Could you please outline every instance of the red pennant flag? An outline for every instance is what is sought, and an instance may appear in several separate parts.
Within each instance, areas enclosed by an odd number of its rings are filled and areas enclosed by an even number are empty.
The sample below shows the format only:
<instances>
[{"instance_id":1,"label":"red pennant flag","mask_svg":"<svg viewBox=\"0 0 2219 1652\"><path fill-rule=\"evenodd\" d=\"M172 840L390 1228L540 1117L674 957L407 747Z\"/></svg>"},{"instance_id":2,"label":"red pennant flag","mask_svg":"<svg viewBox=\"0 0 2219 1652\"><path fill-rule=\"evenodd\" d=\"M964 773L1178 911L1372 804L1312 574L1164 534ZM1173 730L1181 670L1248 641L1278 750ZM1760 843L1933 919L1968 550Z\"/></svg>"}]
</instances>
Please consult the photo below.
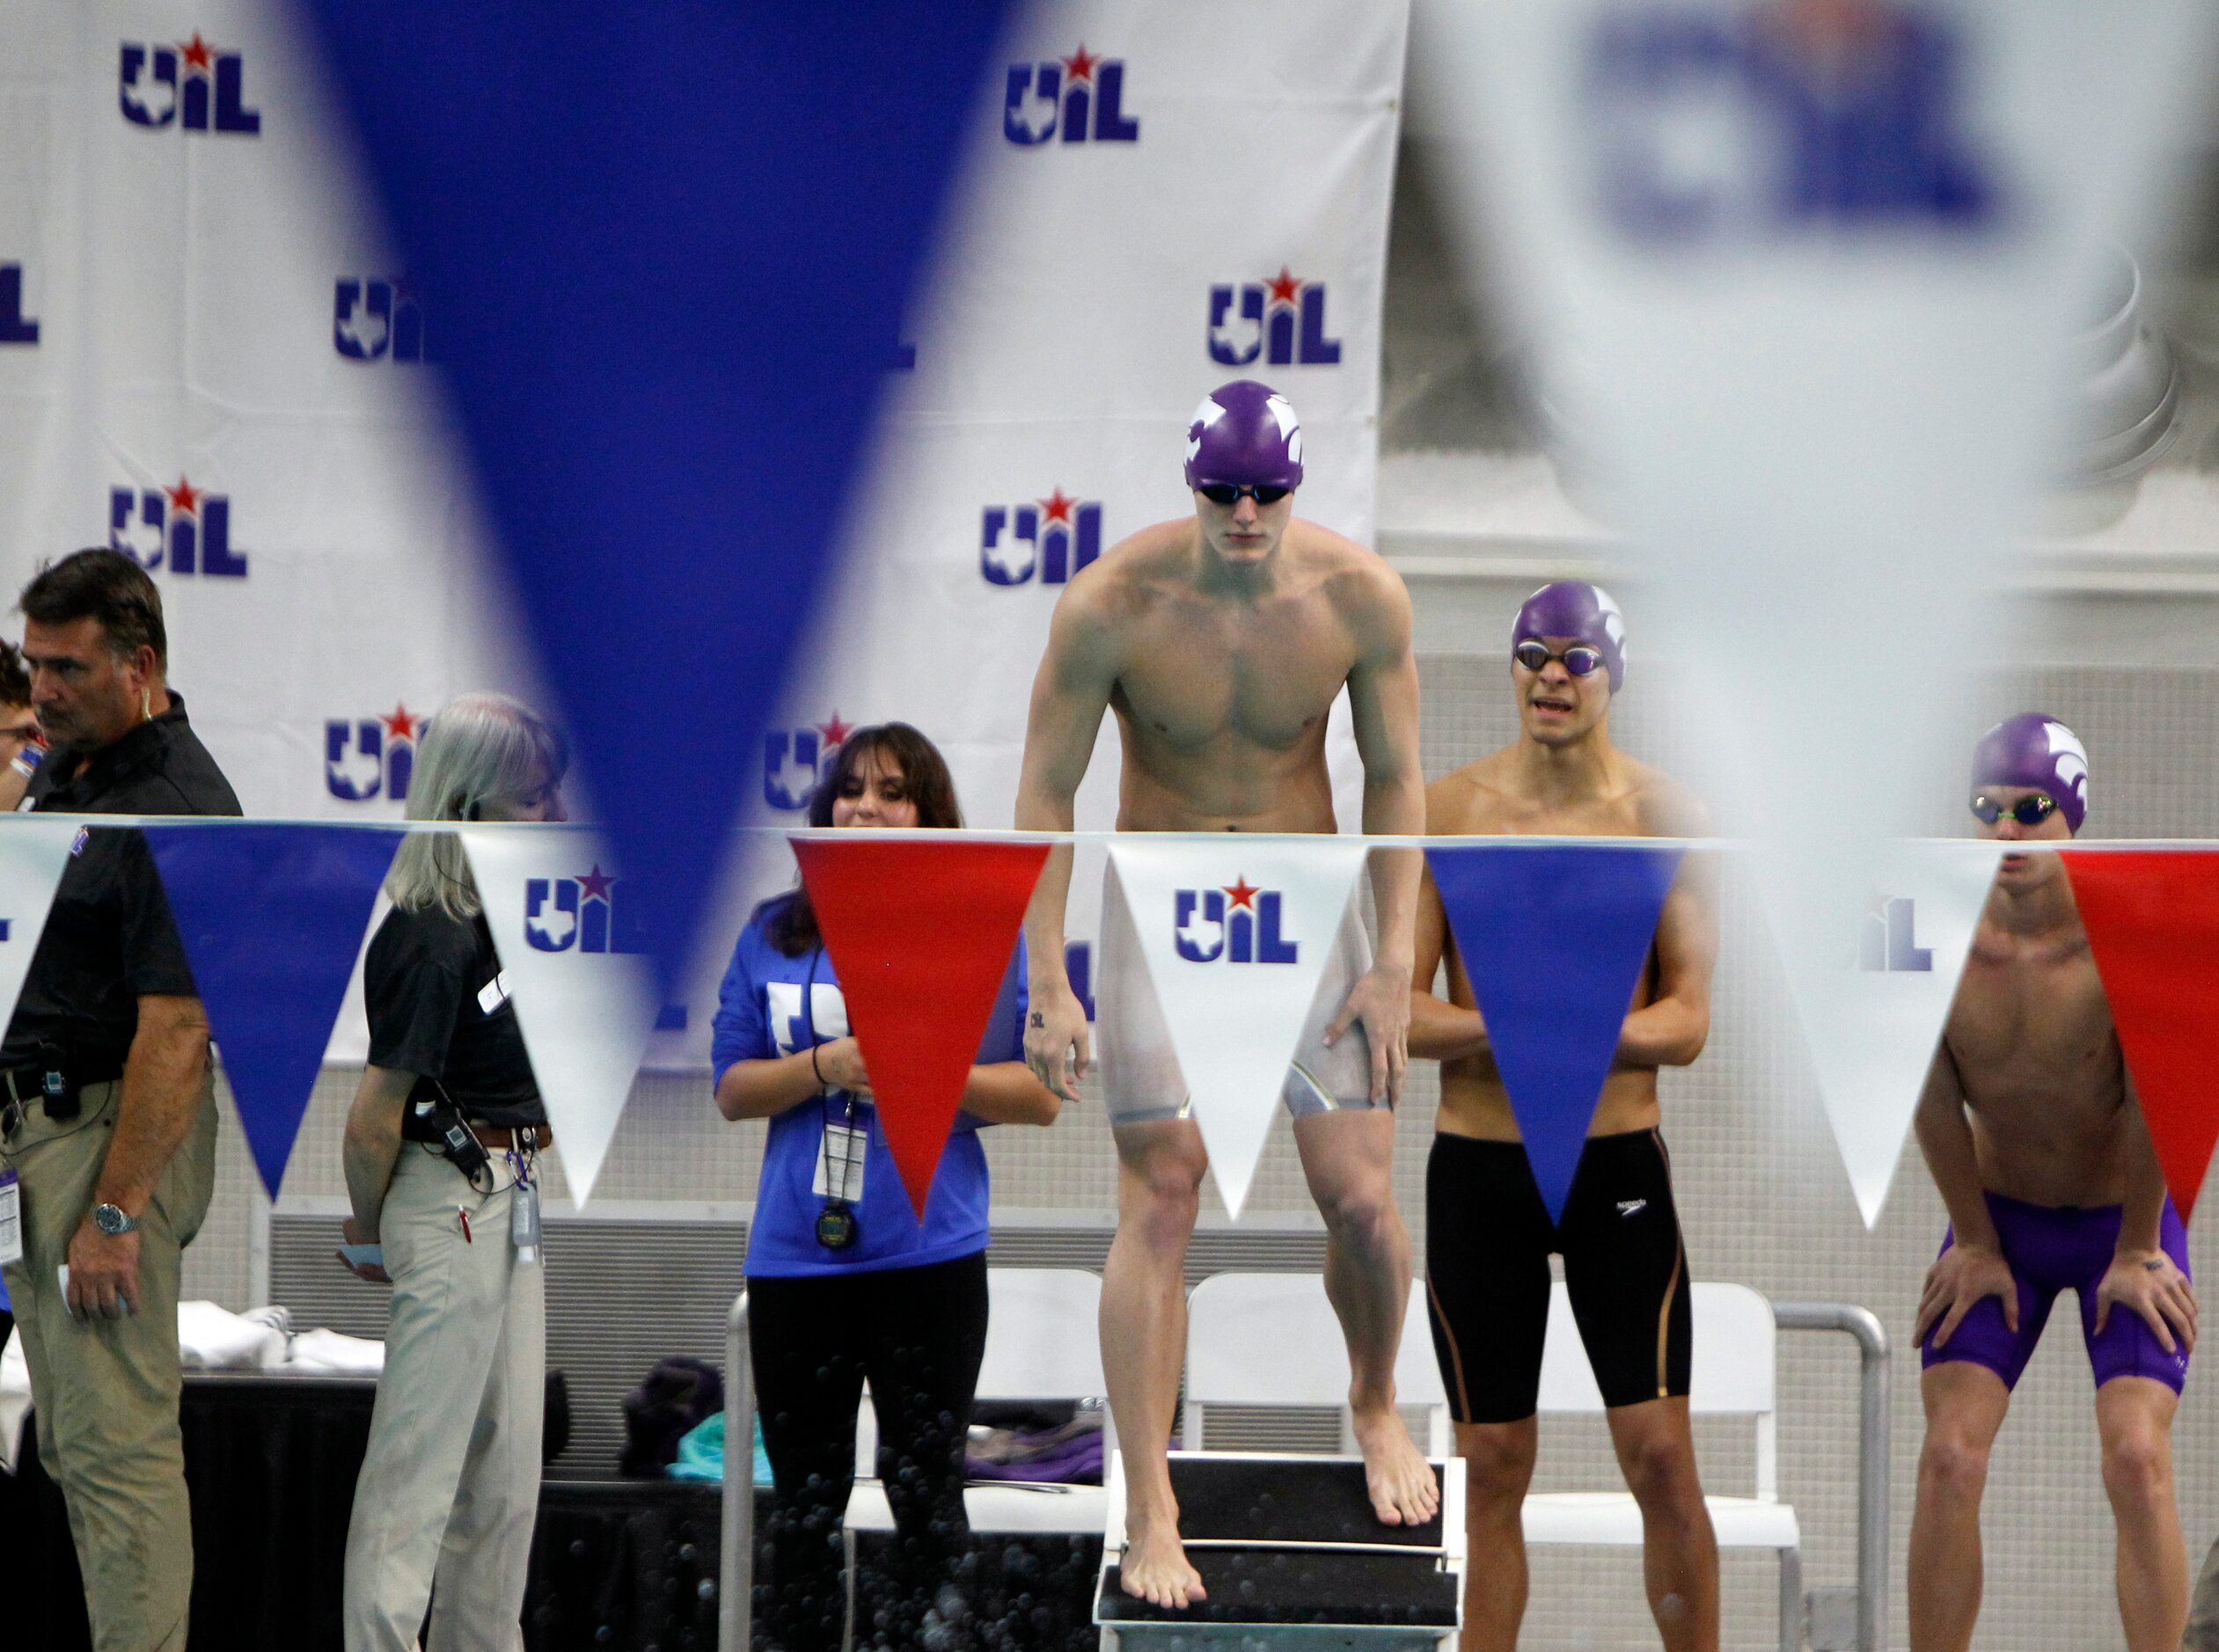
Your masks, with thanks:
<instances>
[{"instance_id":1,"label":"red pennant flag","mask_svg":"<svg viewBox=\"0 0 2219 1652\"><path fill-rule=\"evenodd\" d=\"M2190 1217L2219 1136L2219 1085L2212 1078L2211 1051L2219 1040L2219 852L2061 852L2167 1186L2184 1222Z\"/></svg>"},{"instance_id":2,"label":"red pennant flag","mask_svg":"<svg viewBox=\"0 0 2219 1652\"><path fill-rule=\"evenodd\" d=\"M1029 898L1048 852L1046 844L884 840L861 830L832 839L794 840L795 852L847 1007L893 1158L919 1218L1011 956Z\"/></svg>"}]
</instances>

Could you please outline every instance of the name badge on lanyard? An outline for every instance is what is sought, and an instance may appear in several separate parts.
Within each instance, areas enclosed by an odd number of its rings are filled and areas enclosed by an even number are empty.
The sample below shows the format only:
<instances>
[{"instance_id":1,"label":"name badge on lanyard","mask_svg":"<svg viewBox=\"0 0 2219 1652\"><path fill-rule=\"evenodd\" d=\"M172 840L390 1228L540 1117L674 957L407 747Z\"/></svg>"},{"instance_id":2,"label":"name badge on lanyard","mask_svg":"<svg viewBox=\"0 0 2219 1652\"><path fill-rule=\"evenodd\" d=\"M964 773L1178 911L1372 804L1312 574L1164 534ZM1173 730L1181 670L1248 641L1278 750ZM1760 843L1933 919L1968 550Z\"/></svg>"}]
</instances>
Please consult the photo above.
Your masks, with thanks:
<instances>
[{"instance_id":1,"label":"name badge on lanyard","mask_svg":"<svg viewBox=\"0 0 2219 1652\"><path fill-rule=\"evenodd\" d=\"M866 1126L827 1122L824 1125L815 1171L813 1191L819 1197L836 1197L851 1205L863 1202L868 1130Z\"/></svg>"},{"instance_id":2,"label":"name badge on lanyard","mask_svg":"<svg viewBox=\"0 0 2219 1652\"><path fill-rule=\"evenodd\" d=\"M24 1254L21 1215L20 1191L18 1172L11 1169L0 1173L0 1265L21 1262Z\"/></svg>"}]
</instances>

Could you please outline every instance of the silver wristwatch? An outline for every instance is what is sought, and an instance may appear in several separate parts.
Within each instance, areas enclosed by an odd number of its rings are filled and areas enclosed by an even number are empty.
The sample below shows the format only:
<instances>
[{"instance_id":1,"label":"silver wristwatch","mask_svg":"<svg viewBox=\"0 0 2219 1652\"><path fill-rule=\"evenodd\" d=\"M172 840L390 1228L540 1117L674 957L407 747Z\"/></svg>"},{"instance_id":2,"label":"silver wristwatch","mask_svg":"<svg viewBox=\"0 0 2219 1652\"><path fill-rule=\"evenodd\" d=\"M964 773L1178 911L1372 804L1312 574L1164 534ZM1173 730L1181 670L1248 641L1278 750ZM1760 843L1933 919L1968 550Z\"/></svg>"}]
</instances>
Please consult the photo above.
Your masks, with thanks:
<instances>
[{"instance_id":1,"label":"silver wristwatch","mask_svg":"<svg viewBox=\"0 0 2219 1652\"><path fill-rule=\"evenodd\" d=\"M140 1224L137 1219L129 1216L118 1205L108 1202L95 1204L92 1212L94 1224L103 1233L114 1236L135 1232Z\"/></svg>"}]
</instances>

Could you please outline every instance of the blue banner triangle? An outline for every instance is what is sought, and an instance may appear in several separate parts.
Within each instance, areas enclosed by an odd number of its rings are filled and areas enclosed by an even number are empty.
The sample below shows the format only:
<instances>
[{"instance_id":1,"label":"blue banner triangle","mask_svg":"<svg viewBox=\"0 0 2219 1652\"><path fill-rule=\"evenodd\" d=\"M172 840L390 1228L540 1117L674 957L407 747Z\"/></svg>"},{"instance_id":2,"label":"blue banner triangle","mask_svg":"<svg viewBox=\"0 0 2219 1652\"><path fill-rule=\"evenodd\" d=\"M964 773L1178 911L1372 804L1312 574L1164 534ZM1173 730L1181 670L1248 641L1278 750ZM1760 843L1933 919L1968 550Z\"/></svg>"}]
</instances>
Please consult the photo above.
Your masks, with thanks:
<instances>
[{"instance_id":1,"label":"blue banner triangle","mask_svg":"<svg viewBox=\"0 0 2219 1652\"><path fill-rule=\"evenodd\" d=\"M379 888L399 842L399 832L312 825L262 826L226 823L223 828L151 827L145 829L253 1158L267 1189L275 1199L359 953Z\"/></svg>"},{"instance_id":2,"label":"blue banner triangle","mask_svg":"<svg viewBox=\"0 0 2219 1652\"><path fill-rule=\"evenodd\" d=\"M304 0L355 126L481 478L522 607L618 861L627 868L666 1002L675 990L796 637L802 633L900 336L900 325L971 121L998 113L982 97L987 54L1018 0L846 0L835 6L762 0L640 8L594 0Z\"/></svg>"},{"instance_id":3,"label":"blue banner triangle","mask_svg":"<svg viewBox=\"0 0 2219 1652\"><path fill-rule=\"evenodd\" d=\"M1525 845L1498 842L1427 851L1428 863L1485 1026L1491 1051L1508 1092L1535 1178L1553 1221L1560 1217L1681 851L1676 847Z\"/></svg>"}]
</instances>

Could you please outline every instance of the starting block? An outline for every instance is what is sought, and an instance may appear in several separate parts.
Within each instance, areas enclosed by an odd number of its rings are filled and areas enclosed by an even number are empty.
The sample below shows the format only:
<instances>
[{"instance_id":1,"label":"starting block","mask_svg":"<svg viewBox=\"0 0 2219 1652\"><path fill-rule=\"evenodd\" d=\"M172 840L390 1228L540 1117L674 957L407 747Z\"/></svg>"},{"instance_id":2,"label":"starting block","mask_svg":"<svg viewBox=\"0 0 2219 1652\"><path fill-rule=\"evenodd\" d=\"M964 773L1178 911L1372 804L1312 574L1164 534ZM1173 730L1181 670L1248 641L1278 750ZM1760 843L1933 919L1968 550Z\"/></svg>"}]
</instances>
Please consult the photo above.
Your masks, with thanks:
<instances>
[{"instance_id":1,"label":"starting block","mask_svg":"<svg viewBox=\"0 0 2219 1652\"><path fill-rule=\"evenodd\" d=\"M1443 1502L1436 1519L1417 1528L1382 1526L1372 1511L1360 1459L1211 1451L1170 1453L1169 1464L1187 1553L1202 1576L1208 1598L1182 1611L1168 1611L1124 1593L1120 1579L1126 1499L1121 1452L1113 1456L1109 1476L1107 1524L1095 1617L1105 1652L1267 1652L1277 1648L1315 1652L1435 1652L1453 1643L1460 1624L1466 1553L1461 1460L1434 1460Z\"/></svg>"}]
</instances>

